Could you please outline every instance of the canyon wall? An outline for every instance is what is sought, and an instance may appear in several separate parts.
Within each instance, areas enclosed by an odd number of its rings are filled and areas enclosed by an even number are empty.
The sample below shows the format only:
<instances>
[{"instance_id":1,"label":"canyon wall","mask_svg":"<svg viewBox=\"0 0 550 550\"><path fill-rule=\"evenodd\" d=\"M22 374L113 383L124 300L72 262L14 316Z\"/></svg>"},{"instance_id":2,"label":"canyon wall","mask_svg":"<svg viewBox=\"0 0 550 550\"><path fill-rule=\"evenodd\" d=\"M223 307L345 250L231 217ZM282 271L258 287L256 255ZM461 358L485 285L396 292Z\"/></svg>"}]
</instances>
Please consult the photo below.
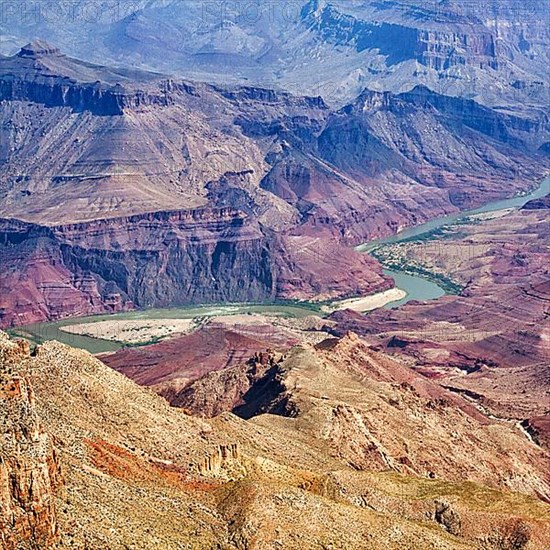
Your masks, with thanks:
<instances>
[{"instance_id":1,"label":"canyon wall","mask_svg":"<svg viewBox=\"0 0 550 550\"><path fill-rule=\"evenodd\" d=\"M75 30L72 23L79 13L85 19L95 12L94 0L82 0L71 8L60 3L56 17L45 17L31 27L13 10L7 10L0 27L6 36L0 47L2 53L12 55L22 44L36 36L49 36L70 55L99 63L146 67L181 77L226 84L245 80L252 85L273 88L273 83L295 92L322 96L331 104L341 106L352 100L365 86L400 93L420 82L454 96L474 97L485 105L502 106L514 110L544 109L547 104L549 84L547 67L549 58L548 3L539 1L493 0L474 2L427 0L396 1L392 0L298 0L288 3L251 4L244 2L206 4L200 0L186 0L186 10L181 10L179 0L165 0L161 3L141 0L126 4L123 10L106 10L110 17L101 25L86 25ZM37 48L46 54L56 50L43 45ZM25 48L26 57L35 52Z\"/></svg>"},{"instance_id":2,"label":"canyon wall","mask_svg":"<svg viewBox=\"0 0 550 550\"><path fill-rule=\"evenodd\" d=\"M7 219L0 220L0 251L8 266L1 281L0 324L4 326L23 325L38 321L90 314L123 311L135 307L146 308L208 303L262 302L280 299L306 299L325 294L327 298L373 292L388 288L391 283L374 261L333 242L297 236L279 236L262 230L257 221L234 209L224 208L153 213L91 222L50 227Z\"/></svg>"},{"instance_id":3,"label":"canyon wall","mask_svg":"<svg viewBox=\"0 0 550 550\"><path fill-rule=\"evenodd\" d=\"M97 313L204 303L345 298L386 289L390 283L375 262L346 248L394 233L408 226L527 190L550 168L543 144L550 140L548 116L537 112L520 117L484 107L472 100L442 96L421 85L402 95L364 90L352 103L334 112L321 98L296 96L277 90L176 81L157 74L97 66L61 55L57 49L39 40L23 48L18 55L0 60L2 107L0 122L0 246L5 262L1 269L0 323L2 327Z\"/></svg>"},{"instance_id":4,"label":"canyon wall","mask_svg":"<svg viewBox=\"0 0 550 550\"><path fill-rule=\"evenodd\" d=\"M67 79L63 82L55 82L50 79L36 80L32 83L14 78L0 80L0 100L6 101L23 100L30 100L48 107L68 107L77 112L87 110L98 116L113 116L122 115L125 108L138 108L154 105L166 106L170 104L170 96L149 94L145 92L128 93L121 87L107 87L98 83L83 87Z\"/></svg>"},{"instance_id":5,"label":"canyon wall","mask_svg":"<svg viewBox=\"0 0 550 550\"><path fill-rule=\"evenodd\" d=\"M386 56L387 65L394 65L407 60L414 60L434 70L441 71L457 65L477 65L481 68L498 68L495 38L488 29L482 32L470 25L469 33L463 26L470 23L466 17L449 11L445 21L439 21L426 29L423 20L428 14L418 8L415 22L409 20L402 23L385 22L365 20L340 11L338 7L313 0L302 9L302 22L326 42L342 46L353 45L358 53L368 50L378 49L381 55ZM380 7L390 8L390 6L379 3ZM407 9L402 6L403 15Z\"/></svg>"},{"instance_id":6,"label":"canyon wall","mask_svg":"<svg viewBox=\"0 0 550 550\"><path fill-rule=\"evenodd\" d=\"M274 298L273 276L269 250L257 226L247 225L241 213L226 210L162 213L51 228L5 220L2 227L3 255L11 260L13 276L5 282L25 289L12 297L15 303L3 304L2 324L24 323L43 319L132 308L134 304L143 307L164 307L189 303L267 300Z\"/></svg>"}]
</instances>

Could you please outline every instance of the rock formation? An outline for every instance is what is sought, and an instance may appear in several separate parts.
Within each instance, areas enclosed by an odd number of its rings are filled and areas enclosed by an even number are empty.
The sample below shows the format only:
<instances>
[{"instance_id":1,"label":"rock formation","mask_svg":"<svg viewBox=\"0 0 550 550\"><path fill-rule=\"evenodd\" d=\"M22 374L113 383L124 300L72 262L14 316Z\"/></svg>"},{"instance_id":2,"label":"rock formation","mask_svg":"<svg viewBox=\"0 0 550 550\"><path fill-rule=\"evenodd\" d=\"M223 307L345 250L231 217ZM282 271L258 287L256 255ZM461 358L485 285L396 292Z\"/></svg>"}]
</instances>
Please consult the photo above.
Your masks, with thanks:
<instances>
[{"instance_id":1,"label":"rock formation","mask_svg":"<svg viewBox=\"0 0 550 550\"><path fill-rule=\"evenodd\" d=\"M465 27L461 29L461 25L468 22L468 17L449 11L445 23L457 30L445 29L445 25L441 25L441 21L432 21L432 29L428 28L429 7L423 14L421 8L410 7L411 13L415 9L418 23L416 27L410 22L404 23L378 22L365 20L339 10L336 6L316 0L310 0L302 10L302 20L326 42L337 45L354 46L357 52L378 48L388 65L395 65L406 60L415 60L426 67L442 72L458 65L476 65L480 68L498 68L495 36L488 29L469 34ZM377 7L391 8L388 3ZM408 15L403 5L404 16Z\"/></svg>"},{"instance_id":2,"label":"rock formation","mask_svg":"<svg viewBox=\"0 0 550 550\"><path fill-rule=\"evenodd\" d=\"M28 548L52 548L58 537L57 516L55 494L60 482L60 466L57 452L54 448L51 437L44 431L37 414L32 386L19 365L29 356L28 344L21 342L9 342L2 334L0 366L0 426L2 441L0 449L0 540L3 550L18 550Z\"/></svg>"},{"instance_id":3,"label":"rock formation","mask_svg":"<svg viewBox=\"0 0 550 550\"><path fill-rule=\"evenodd\" d=\"M232 411L244 418L250 418L264 412L276 412L281 413L285 411L286 399L278 399L285 388L281 383L281 356L270 352L257 352L246 363L242 361L218 370L214 370L192 381L185 387L179 391L169 393L161 392L173 406L182 408L202 417L215 417L227 411Z\"/></svg>"},{"instance_id":4,"label":"rock formation","mask_svg":"<svg viewBox=\"0 0 550 550\"><path fill-rule=\"evenodd\" d=\"M227 468L231 462L239 459L238 444L232 444L230 445L219 445L215 452L211 454L206 458L200 468L201 475L219 477L222 468Z\"/></svg>"},{"instance_id":5,"label":"rock formation","mask_svg":"<svg viewBox=\"0 0 550 550\"><path fill-rule=\"evenodd\" d=\"M67 107L76 112L88 111L98 116L113 116L122 115L125 108L137 108L153 105L166 106L170 104L169 97L160 90L156 94L134 89L128 90L118 82L113 85L100 82L86 84L80 83L63 70L75 64L83 72L101 71L101 67L77 62L66 58L57 48L42 41L35 41L23 47L14 59L4 65L2 69L8 73L7 78L0 79L0 98L5 101L29 100L50 107ZM37 78L28 78L35 73Z\"/></svg>"},{"instance_id":6,"label":"rock formation","mask_svg":"<svg viewBox=\"0 0 550 550\"><path fill-rule=\"evenodd\" d=\"M180 391L183 387L213 371L227 372L228 368L246 363L251 356L271 348L284 351L298 343L298 338L281 328L275 328L267 323L259 323L255 326L227 326L216 323L210 323L190 334L148 346L121 350L102 359L111 367L124 374L139 384L153 387L172 402L174 393Z\"/></svg>"},{"instance_id":7,"label":"rock formation","mask_svg":"<svg viewBox=\"0 0 550 550\"><path fill-rule=\"evenodd\" d=\"M224 409L266 427L285 425L302 437L320 438L330 455L346 461L357 470L390 470L429 477L433 473L437 478L477 480L492 486L514 486L514 458L506 466L503 461L498 474L491 466L493 445L507 445L504 434L495 435L506 426L493 424L469 402L400 364L374 352L357 335L349 334L343 338L328 340L316 346L297 346L275 364L262 366L253 359L248 366L238 366L205 375L185 389L172 402L199 415L219 415ZM513 438L534 464L543 465L545 452L534 445L517 429ZM548 490L546 473L530 478L526 464L522 477L531 492L546 499ZM454 524L452 516L443 505L439 514ZM473 433L477 434L485 443L468 443ZM418 437L421 425L431 426L429 432ZM271 414L288 420L269 420ZM452 467L446 460L453 456Z\"/></svg>"},{"instance_id":8,"label":"rock formation","mask_svg":"<svg viewBox=\"0 0 550 550\"><path fill-rule=\"evenodd\" d=\"M225 208L155 213L76 224L51 227L5 219L0 221L0 250L5 261L0 304L0 323L4 326L29 324L38 321L105 312L116 312L139 307L144 308L207 303L272 301L278 299L307 299L323 295L328 298L374 292L388 288L390 283L373 260L349 250L333 241L297 236L279 237L264 233L257 221L239 211Z\"/></svg>"},{"instance_id":9,"label":"rock formation","mask_svg":"<svg viewBox=\"0 0 550 550\"><path fill-rule=\"evenodd\" d=\"M535 199L525 204L523 208L525 210L546 210L550 209L550 195L546 195L546 196L539 199Z\"/></svg>"}]
</instances>

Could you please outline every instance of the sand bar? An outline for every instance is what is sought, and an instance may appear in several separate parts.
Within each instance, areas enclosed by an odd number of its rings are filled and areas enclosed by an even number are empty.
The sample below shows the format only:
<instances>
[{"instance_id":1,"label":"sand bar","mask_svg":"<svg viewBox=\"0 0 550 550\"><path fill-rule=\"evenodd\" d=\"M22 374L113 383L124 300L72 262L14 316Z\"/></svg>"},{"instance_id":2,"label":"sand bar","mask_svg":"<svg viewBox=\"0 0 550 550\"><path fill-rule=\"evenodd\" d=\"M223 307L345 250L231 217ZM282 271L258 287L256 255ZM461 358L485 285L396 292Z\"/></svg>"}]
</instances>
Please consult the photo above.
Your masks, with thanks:
<instances>
[{"instance_id":1,"label":"sand bar","mask_svg":"<svg viewBox=\"0 0 550 550\"><path fill-rule=\"evenodd\" d=\"M404 290L398 288L394 288L383 292L368 296L349 299L337 302L335 302L329 306L323 306L322 311L329 312L338 311L348 309L359 312L371 311L383 307L389 303L403 299L408 295Z\"/></svg>"},{"instance_id":2,"label":"sand bar","mask_svg":"<svg viewBox=\"0 0 550 550\"><path fill-rule=\"evenodd\" d=\"M97 322L78 324L60 327L60 330L68 333L82 335L94 338L132 344L146 343L154 339L160 339L173 335L186 333L190 331L194 325L193 319L159 319L127 320L118 320L114 319Z\"/></svg>"}]
</instances>

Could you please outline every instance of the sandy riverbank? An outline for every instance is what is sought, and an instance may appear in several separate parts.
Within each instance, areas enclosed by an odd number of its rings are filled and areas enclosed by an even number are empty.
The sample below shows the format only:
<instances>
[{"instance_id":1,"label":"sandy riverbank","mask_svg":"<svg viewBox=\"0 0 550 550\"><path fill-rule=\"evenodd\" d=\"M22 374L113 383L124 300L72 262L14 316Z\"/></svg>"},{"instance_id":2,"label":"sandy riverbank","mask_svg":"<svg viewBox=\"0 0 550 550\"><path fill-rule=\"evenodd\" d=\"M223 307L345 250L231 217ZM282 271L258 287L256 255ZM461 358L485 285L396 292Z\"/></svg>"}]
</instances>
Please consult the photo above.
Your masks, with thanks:
<instances>
[{"instance_id":1,"label":"sandy riverbank","mask_svg":"<svg viewBox=\"0 0 550 550\"><path fill-rule=\"evenodd\" d=\"M322 311L329 313L341 310L350 309L354 311L361 312L371 311L383 307L392 302L400 300L406 297L407 293L403 290L398 288L394 288L380 293L368 296L344 300L339 302L335 302L329 306L323 306Z\"/></svg>"},{"instance_id":2,"label":"sandy riverbank","mask_svg":"<svg viewBox=\"0 0 550 550\"><path fill-rule=\"evenodd\" d=\"M132 344L137 344L144 343L174 335L186 333L190 331L194 323L192 319L144 319L142 320L111 320L89 323L78 324L60 327L60 330L68 333L81 335L100 339Z\"/></svg>"}]
</instances>

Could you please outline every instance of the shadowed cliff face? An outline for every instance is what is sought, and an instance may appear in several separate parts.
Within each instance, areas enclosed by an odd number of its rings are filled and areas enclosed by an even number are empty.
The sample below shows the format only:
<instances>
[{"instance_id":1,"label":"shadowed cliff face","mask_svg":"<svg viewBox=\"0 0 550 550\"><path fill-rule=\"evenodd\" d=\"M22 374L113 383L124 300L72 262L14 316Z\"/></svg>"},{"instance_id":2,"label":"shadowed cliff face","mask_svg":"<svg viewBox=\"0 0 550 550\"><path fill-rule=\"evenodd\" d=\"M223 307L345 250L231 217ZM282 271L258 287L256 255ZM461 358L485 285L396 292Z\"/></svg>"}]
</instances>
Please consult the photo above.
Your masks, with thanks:
<instances>
[{"instance_id":1,"label":"shadowed cliff face","mask_svg":"<svg viewBox=\"0 0 550 550\"><path fill-rule=\"evenodd\" d=\"M135 306L144 308L209 303L263 302L279 299L308 299L324 294L326 298L367 293L387 289L391 284L373 260L328 240L296 236L280 236L263 231L255 220L236 210L226 208L189 211L163 212L77 224L48 227L11 220L0 220L0 249L6 265L1 285L0 323L7 326L88 314L123 311Z\"/></svg>"},{"instance_id":2,"label":"shadowed cliff face","mask_svg":"<svg viewBox=\"0 0 550 550\"><path fill-rule=\"evenodd\" d=\"M52 229L30 224L16 224L6 221L4 228L4 252L12 261L12 277L20 277L21 272L30 275L27 285L21 278L11 280L19 291L16 303L6 304L3 318L15 320L20 313L25 320L126 309L135 305L146 307L209 302L269 300L275 297L272 260L266 241L256 225L245 225L245 218L237 212L220 210L163 213L68 226L60 226ZM27 291L31 302L26 304L23 288Z\"/></svg>"}]
</instances>

